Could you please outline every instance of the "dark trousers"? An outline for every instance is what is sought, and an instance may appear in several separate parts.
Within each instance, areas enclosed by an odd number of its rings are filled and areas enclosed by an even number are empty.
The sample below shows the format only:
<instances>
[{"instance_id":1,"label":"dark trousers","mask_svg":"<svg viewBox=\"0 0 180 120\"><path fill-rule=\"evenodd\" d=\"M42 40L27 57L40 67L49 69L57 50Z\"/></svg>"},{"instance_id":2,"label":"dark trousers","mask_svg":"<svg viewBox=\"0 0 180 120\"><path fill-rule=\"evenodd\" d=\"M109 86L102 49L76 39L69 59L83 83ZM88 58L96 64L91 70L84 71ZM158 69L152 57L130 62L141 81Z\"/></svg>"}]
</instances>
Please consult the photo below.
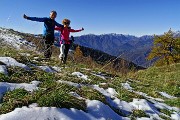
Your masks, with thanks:
<instances>
[{"instance_id":1,"label":"dark trousers","mask_svg":"<svg viewBox=\"0 0 180 120\"><path fill-rule=\"evenodd\" d=\"M51 58L52 52L52 45L50 44L45 44L44 55L45 58Z\"/></svg>"},{"instance_id":2,"label":"dark trousers","mask_svg":"<svg viewBox=\"0 0 180 120\"><path fill-rule=\"evenodd\" d=\"M45 42L44 57L46 58L50 58L52 54L52 46L54 42L54 34L46 34L48 35L44 36Z\"/></svg>"},{"instance_id":3,"label":"dark trousers","mask_svg":"<svg viewBox=\"0 0 180 120\"><path fill-rule=\"evenodd\" d=\"M70 44L65 44L64 55L65 53L64 61L66 62L69 49L70 49Z\"/></svg>"}]
</instances>

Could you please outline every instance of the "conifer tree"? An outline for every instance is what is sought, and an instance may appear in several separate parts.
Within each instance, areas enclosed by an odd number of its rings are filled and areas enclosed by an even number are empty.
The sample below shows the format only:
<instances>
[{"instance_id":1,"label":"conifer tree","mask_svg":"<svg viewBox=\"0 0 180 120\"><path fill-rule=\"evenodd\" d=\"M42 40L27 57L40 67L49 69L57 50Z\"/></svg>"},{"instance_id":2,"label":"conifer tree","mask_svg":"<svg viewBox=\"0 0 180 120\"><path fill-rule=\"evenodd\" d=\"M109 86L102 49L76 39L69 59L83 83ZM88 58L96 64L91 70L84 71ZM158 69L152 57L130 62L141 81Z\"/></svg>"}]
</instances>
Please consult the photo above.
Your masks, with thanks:
<instances>
[{"instance_id":1,"label":"conifer tree","mask_svg":"<svg viewBox=\"0 0 180 120\"><path fill-rule=\"evenodd\" d=\"M76 60L78 60L82 59L83 55L82 50L81 52L80 46L77 46L75 50L74 56Z\"/></svg>"},{"instance_id":2,"label":"conifer tree","mask_svg":"<svg viewBox=\"0 0 180 120\"><path fill-rule=\"evenodd\" d=\"M156 63L155 64L159 66L163 65L167 65L177 62L179 62L180 56L180 38L176 38L175 39L174 34L170 29L167 33L163 33L165 34L161 36L156 36L155 34L154 41L154 46L152 48L151 52L147 58L148 60L157 59Z\"/></svg>"},{"instance_id":3,"label":"conifer tree","mask_svg":"<svg viewBox=\"0 0 180 120\"><path fill-rule=\"evenodd\" d=\"M180 37L178 39L177 37L175 41L174 45L175 43L174 50L176 52L175 55L175 62L178 63L180 62Z\"/></svg>"}]
</instances>

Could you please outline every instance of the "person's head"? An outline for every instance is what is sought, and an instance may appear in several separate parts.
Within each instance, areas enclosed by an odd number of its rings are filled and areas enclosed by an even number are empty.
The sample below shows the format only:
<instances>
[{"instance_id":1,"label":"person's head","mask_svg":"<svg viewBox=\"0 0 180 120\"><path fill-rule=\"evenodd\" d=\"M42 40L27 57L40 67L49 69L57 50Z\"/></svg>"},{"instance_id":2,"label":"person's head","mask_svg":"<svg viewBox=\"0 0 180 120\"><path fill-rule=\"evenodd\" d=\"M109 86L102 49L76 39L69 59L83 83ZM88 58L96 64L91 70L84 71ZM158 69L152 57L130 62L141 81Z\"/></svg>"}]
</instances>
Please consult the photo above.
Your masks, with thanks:
<instances>
[{"instance_id":1,"label":"person's head","mask_svg":"<svg viewBox=\"0 0 180 120\"><path fill-rule=\"evenodd\" d=\"M63 19L62 24L65 26L69 27L71 21L68 19Z\"/></svg>"},{"instance_id":2,"label":"person's head","mask_svg":"<svg viewBox=\"0 0 180 120\"><path fill-rule=\"evenodd\" d=\"M55 11L51 11L50 14L50 18L54 20L56 18L57 14L57 12Z\"/></svg>"}]
</instances>

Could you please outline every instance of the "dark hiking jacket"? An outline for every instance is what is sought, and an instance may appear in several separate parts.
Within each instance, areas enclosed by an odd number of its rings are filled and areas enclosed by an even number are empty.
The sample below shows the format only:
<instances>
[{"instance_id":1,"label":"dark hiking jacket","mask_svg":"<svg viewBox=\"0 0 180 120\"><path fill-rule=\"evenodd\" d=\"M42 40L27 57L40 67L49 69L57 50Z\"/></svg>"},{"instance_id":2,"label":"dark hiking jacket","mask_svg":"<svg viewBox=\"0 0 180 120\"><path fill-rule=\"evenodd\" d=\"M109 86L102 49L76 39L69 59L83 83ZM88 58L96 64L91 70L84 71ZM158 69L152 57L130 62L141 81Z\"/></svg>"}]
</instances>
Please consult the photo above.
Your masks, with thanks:
<instances>
[{"instance_id":1,"label":"dark hiking jacket","mask_svg":"<svg viewBox=\"0 0 180 120\"><path fill-rule=\"evenodd\" d=\"M44 36L48 35L49 34L54 36L54 32L55 26L61 27L65 27L64 26L58 23L54 20L49 17L50 18L46 17L41 18L33 17L27 17L28 20L40 22L44 22L43 35Z\"/></svg>"}]
</instances>

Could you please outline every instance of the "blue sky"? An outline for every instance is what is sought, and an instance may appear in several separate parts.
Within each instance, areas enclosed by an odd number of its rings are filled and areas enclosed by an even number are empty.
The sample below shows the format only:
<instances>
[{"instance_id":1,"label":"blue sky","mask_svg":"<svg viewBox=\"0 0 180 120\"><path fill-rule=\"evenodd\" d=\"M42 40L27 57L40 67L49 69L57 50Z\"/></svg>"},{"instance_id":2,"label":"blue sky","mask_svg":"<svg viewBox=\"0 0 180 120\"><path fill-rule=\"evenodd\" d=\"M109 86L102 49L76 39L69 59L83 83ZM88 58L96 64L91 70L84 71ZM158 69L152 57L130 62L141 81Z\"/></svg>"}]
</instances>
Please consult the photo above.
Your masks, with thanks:
<instances>
[{"instance_id":1,"label":"blue sky","mask_svg":"<svg viewBox=\"0 0 180 120\"><path fill-rule=\"evenodd\" d=\"M78 29L84 26L85 30L83 32L77 33L73 33L76 37L77 35L92 34L104 34L108 33L127 34L138 36L146 35L161 34L168 31L170 28L174 31L180 30L180 0L67 0L7 0L1 0L0 7L0 27L11 28L18 31L28 33L41 34L43 27L43 23L35 22L26 20L22 18L23 14L33 17L49 17L50 10L56 10L58 14L56 20L57 22L61 23L62 19L67 18L71 20L71 28Z\"/></svg>"}]
</instances>

